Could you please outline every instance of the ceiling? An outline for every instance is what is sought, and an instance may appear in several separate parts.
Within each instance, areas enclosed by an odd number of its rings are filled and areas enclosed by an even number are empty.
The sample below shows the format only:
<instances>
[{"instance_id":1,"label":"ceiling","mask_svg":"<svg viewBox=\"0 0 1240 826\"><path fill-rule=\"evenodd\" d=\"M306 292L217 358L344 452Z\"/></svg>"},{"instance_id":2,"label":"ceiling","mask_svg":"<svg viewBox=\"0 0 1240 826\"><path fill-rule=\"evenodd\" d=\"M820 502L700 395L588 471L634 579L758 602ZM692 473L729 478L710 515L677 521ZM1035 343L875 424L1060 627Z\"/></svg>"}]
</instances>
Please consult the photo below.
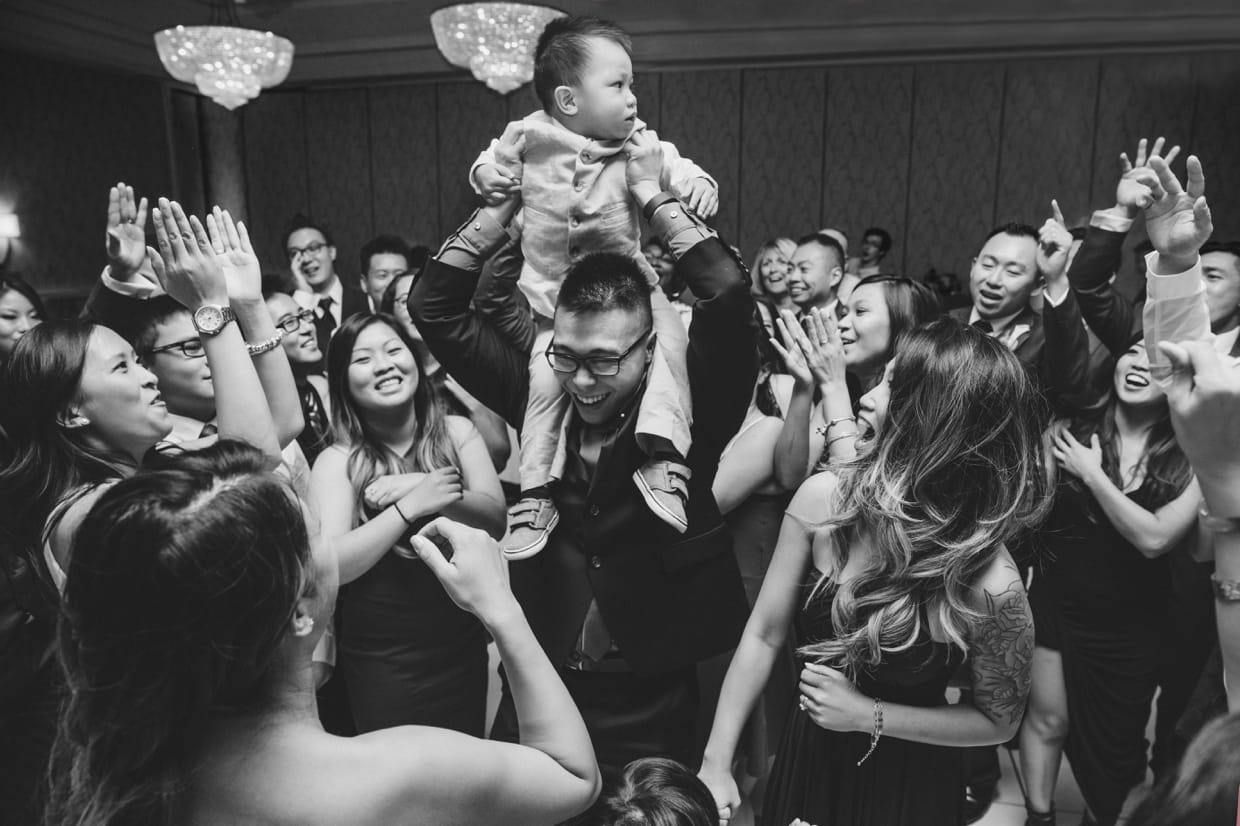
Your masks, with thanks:
<instances>
[{"instance_id":1,"label":"ceiling","mask_svg":"<svg viewBox=\"0 0 1240 826\"><path fill-rule=\"evenodd\" d=\"M634 35L636 66L644 68L872 61L1197 48L1240 47L1240 2L1233 0L949 0L638 0L548 0L569 13L591 14L616 20ZM421 0L237 0L242 25L271 30L293 40L297 52L288 84L317 84L364 79L466 75L443 61L434 44L427 15L447 2ZM164 77L150 35L171 25L207 23L211 13L209 0L0 0L0 46L147 76Z\"/></svg>"}]
</instances>

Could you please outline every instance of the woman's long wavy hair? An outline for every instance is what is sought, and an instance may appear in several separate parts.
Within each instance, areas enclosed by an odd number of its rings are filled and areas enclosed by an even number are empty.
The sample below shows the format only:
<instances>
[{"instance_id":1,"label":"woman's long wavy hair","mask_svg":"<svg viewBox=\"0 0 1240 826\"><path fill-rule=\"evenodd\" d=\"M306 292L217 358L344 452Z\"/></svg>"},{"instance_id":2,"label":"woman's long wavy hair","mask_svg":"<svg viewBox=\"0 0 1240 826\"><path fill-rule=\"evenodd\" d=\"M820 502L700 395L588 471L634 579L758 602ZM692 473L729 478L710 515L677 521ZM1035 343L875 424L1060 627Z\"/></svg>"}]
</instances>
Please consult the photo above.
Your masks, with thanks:
<instances>
[{"instance_id":1,"label":"woman's long wavy hair","mask_svg":"<svg viewBox=\"0 0 1240 826\"><path fill-rule=\"evenodd\" d=\"M359 514L363 508L363 491L373 481L383 475L429 471L457 464L457 457L449 435L443 403L433 382L428 379L417 356L416 345L396 319L388 314L357 314L345 321L335 333L328 348L327 367L333 426L336 441L349 446L348 472L355 494L355 505ZM416 423L413 445L408 454L401 457L382 444L367 422L365 411L359 410L348 388L348 370L356 340L364 330L375 324L385 324L396 334L413 355L419 380L413 398Z\"/></svg>"},{"instance_id":2,"label":"woman's long wavy hair","mask_svg":"<svg viewBox=\"0 0 1240 826\"><path fill-rule=\"evenodd\" d=\"M1191 465L1178 444L1171 422L1169 406L1164 398L1159 404L1159 415L1149 432L1140 462L1144 472L1144 480L1141 486L1149 491L1151 508L1161 507L1181 495L1193 477ZM1112 380L1098 405L1072 418L1069 427L1073 436L1087 446L1092 435L1097 434L1102 448L1102 467L1109 479L1123 491L1130 480L1124 477L1119 458L1119 441L1116 423L1116 409L1120 403ZM1077 494L1093 501L1082 481L1067 473L1066 484ZM1107 519L1095 506L1090 511L1090 518L1096 521ZM1118 369L1118 359L1110 359L1111 375Z\"/></svg>"},{"instance_id":3,"label":"woman's long wavy hair","mask_svg":"<svg viewBox=\"0 0 1240 826\"><path fill-rule=\"evenodd\" d=\"M215 714L261 710L272 697L270 677L300 597L315 594L309 543L300 504L286 481L267 470L267 459L250 445L225 441L199 452L171 459L159 470L141 472L106 491L86 517L74 540L59 628L59 653L69 693L62 715L51 769L53 790L45 822L50 826L161 826L184 822L182 799L204 736Z\"/></svg>"},{"instance_id":4,"label":"woman's long wavy hair","mask_svg":"<svg viewBox=\"0 0 1240 826\"><path fill-rule=\"evenodd\" d=\"M81 429L66 428L63 423L70 407L80 399L80 384L95 325L79 320L55 320L42 323L25 334L0 368L0 385L7 395L0 407L0 486L0 518L28 567L38 573L45 590L52 587L41 550L51 514L72 490L129 474L134 468L132 458L119 451L104 450L87 442Z\"/></svg>"},{"instance_id":5,"label":"woman's long wavy hair","mask_svg":"<svg viewBox=\"0 0 1240 826\"><path fill-rule=\"evenodd\" d=\"M840 586L831 607L835 637L804 647L803 654L853 673L876 667L885 655L909 649L923 633L924 607L933 606L949 640L964 651L977 612L971 606L971 589L1005 543L1042 520L1049 504L1042 435L1048 419L1047 406L1024 368L1010 351L986 335L946 318L911 332L903 341L892 368L888 411L871 450L840 469L836 513L820 527L830 546L833 571L843 571L851 548L863 542L870 550L870 564ZM830 581L824 576L811 599Z\"/></svg>"}]
</instances>

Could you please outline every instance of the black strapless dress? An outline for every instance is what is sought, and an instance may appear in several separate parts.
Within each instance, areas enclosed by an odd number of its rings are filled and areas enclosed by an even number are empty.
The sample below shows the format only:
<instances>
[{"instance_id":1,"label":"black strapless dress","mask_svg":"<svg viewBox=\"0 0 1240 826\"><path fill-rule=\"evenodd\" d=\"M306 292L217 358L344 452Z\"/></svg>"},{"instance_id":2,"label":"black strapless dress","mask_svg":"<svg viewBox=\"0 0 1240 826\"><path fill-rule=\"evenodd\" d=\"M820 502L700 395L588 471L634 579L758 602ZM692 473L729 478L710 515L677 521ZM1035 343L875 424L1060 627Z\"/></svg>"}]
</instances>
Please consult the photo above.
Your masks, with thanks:
<instances>
[{"instance_id":1,"label":"black strapless dress","mask_svg":"<svg viewBox=\"0 0 1240 826\"><path fill-rule=\"evenodd\" d=\"M763 813L763 826L786 826L797 818L817 826L952 826L962 823L965 779L963 749L912 742L884 735L872 755L860 766L856 765L869 748L870 734L861 732L838 732L822 729L794 705L773 769ZM858 676L858 689L867 696L895 704L931 707L944 705L947 683L964 659L960 649L931 639L925 622L923 634L911 648L885 659L873 672ZM835 590L828 586L798 613L795 625L798 646L830 638L833 632L830 612ZM814 585L809 582L802 591L803 606Z\"/></svg>"}]
</instances>

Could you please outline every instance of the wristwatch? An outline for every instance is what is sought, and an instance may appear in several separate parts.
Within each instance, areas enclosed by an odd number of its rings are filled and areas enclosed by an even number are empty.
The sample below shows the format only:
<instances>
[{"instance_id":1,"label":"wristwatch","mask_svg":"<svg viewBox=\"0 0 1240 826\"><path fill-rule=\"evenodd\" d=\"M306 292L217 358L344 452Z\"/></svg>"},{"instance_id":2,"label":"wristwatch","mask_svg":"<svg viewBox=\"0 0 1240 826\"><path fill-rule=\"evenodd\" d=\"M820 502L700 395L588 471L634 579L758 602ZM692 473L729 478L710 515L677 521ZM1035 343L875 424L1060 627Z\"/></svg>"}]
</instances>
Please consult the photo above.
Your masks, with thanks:
<instances>
[{"instance_id":1,"label":"wristwatch","mask_svg":"<svg viewBox=\"0 0 1240 826\"><path fill-rule=\"evenodd\" d=\"M227 324L236 320L236 316L231 307L213 304L204 304L193 313L192 320L196 331L202 336L212 337L220 333Z\"/></svg>"}]
</instances>

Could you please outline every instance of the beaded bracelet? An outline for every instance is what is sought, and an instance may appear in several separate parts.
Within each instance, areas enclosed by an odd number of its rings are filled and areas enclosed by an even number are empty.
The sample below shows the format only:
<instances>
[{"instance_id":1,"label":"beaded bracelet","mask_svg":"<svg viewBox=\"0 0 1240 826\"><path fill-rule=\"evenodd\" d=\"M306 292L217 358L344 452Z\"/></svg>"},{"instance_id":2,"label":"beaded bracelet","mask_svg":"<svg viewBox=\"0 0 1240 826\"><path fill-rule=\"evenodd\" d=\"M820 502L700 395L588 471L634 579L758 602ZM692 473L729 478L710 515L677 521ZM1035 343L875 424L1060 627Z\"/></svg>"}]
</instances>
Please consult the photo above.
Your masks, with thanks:
<instances>
[{"instance_id":1,"label":"beaded bracelet","mask_svg":"<svg viewBox=\"0 0 1240 826\"><path fill-rule=\"evenodd\" d=\"M284 334L282 330L277 330L276 334L270 338L256 343L246 343L247 350L250 356L256 356L273 350L281 344Z\"/></svg>"},{"instance_id":2,"label":"beaded bracelet","mask_svg":"<svg viewBox=\"0 0 1240 826\"><path fill-rule=\"evenodd\" d=\"M1223 602L1240 602L1240 581L1222 578L1215 574L1211 574L1211 582L1216 600Z\"/></svg>"},{"instance_id":3,"label":"beaded bracelet","mask_svg":"<svg viewBox=\"0 0 1240 826\"><path fill-rule=\"evenodd\" d=\"M853 416L846 416L832 419L824 425L817 428L818 434L824 436L829 432L831 428L838 424L849 422L856 423L856 418Z\"/></svg>"},{"instance_id":4,"label":"beaded bracelet","mask_svg":"<svg viewBox=\"0 0 1240 826\"><path fill-rule=\"evenodd\" d=\"M882 735L883 727L883 708L881 700L875 698L874 703L874 727L871 735L871 739L869 749L856 764L859 768L874 751Z\"/></svg>"}]
</instances>

